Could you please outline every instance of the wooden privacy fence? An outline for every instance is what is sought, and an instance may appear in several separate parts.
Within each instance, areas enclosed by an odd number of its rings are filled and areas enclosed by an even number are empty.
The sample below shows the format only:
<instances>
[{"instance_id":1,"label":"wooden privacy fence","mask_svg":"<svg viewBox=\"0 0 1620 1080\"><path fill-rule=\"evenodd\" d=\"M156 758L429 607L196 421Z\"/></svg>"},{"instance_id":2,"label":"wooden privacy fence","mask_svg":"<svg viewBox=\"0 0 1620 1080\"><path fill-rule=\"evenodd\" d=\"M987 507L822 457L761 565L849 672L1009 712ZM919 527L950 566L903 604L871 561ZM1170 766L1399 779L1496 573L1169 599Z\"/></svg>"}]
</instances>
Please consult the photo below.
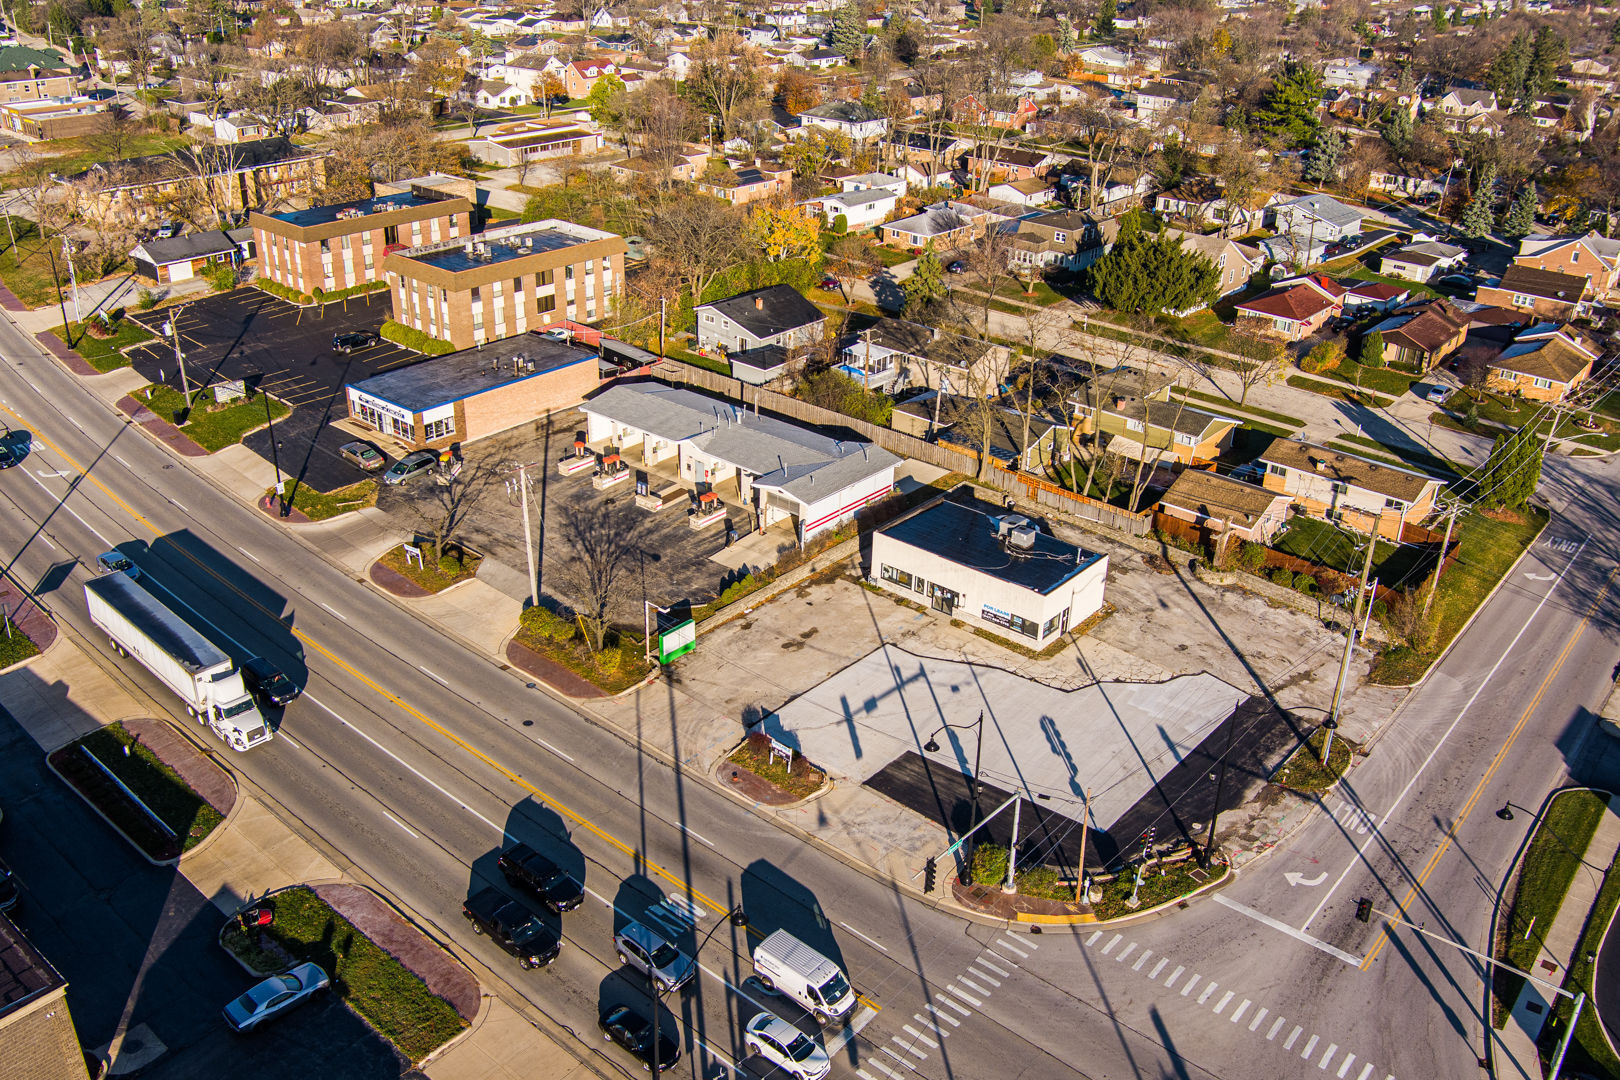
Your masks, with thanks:
<instances>
[{"instance_id":1,"label":"wooden privacy fence","mask_svg":"<svg viewBox=\"0 0 1620 1080\"><path fill-rule=\"evenodd\" d=\"M1013 471L999 465L991 479L996 486L1041 506L1137 537L1146 536L1150 531L1151 511L1144 510L1134 514L1125 509L1075 492L1028 473Z\"/></svg>"}]
</instances>

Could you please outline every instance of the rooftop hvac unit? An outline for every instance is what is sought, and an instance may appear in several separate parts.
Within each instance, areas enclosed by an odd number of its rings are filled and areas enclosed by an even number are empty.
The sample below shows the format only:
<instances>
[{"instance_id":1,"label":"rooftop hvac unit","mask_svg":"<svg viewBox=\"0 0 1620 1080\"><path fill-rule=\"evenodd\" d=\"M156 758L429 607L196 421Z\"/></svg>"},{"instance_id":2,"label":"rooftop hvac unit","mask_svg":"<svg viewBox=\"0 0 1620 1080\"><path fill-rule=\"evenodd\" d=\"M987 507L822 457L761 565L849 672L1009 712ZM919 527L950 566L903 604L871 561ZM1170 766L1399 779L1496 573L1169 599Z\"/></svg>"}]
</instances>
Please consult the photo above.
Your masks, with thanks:
<instances>
[{"instance_id":1,"label":"rooftop hvac unit","mask_svg":"<svg viewBox=\"0 0 1620 1080\"><path fill-rule=\"evenodd\" d=\"M1034 526L1027 524L1023 524L1015 527L1007 534L1007 544L1013 548L1027 551L1033 549L1038 530Z\"/></svg>"},{"instance_id":2,"label":"rooftop hvac unit","mask_svg":"<svg viewBox=\"0 0 1620 1080\"><path fill-rule=\"evenodd\" d=\"M1010 514L997 518L996 535L998 539L1004 539L1015 529L1029 524L1028 519L1020 515Z\"/></svg>"}]
</instances>

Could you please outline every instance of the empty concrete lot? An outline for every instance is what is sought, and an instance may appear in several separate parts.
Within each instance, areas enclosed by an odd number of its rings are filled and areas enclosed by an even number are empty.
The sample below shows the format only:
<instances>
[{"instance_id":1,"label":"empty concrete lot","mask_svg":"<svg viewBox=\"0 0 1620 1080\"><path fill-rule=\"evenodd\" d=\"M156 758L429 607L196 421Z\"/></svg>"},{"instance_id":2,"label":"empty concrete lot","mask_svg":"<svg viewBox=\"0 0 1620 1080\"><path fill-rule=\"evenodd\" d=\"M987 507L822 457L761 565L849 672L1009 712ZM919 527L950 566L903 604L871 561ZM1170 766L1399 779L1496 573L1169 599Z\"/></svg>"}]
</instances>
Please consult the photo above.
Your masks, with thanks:
<instances>
[{"instance_id":1,"label":"empty concrete lot","mask_svg":"<svg viewBox=\"0 0 1620 1080\"><path fill-rule=\"evenodd\" d=\"M329 427L330 422L346 415L343 385L422 359L421 355L386 342L345 355L333 351L333 335L360 330L376 331L390 312L388 296L380 292L318 307L301 308L254 288L243 288L135 317L160 335L166 322L173 319L191 386L203 387L238 379L293 407L293 414L274 425L274 439L268 428L249 435L243 444L268 461L278 460L283 472L320 491L355 483L363 474L337 456L337 447L353 438ZM129 351L134 367L147 379L180 388L181 376L172 341L157 340Z\"/></svg>"}]
</instances>

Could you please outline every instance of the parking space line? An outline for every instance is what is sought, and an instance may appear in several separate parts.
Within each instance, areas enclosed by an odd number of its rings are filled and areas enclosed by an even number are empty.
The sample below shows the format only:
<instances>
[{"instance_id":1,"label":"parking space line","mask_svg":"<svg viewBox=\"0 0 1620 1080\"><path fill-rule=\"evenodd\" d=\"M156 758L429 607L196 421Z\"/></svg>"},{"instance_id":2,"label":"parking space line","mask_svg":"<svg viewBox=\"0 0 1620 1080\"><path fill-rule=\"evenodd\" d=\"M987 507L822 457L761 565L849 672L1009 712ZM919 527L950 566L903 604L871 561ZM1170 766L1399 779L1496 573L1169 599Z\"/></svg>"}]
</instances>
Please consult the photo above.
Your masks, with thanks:
<instances>
[{"instance_id":1,"label":"parking space line","mask_svg":"<svg viewBox=\"0 0 1620 1080\"><path fill-rule=\"evenodd\" d=\"M1319 1069L1326 1070L1328 1066L1338 1049L1338 1045L1330 1042L1318 1064Z\"/></svg>"},{"instance_id":2,"label":"parking space line","mask_svg":"<svg viewBox=\"0 0 1620 1080\"><path fill-rule=\"evenodd\" d=\"M1250 999L1243 999L1239 1005L1233 1012L1229 1019L1233 1023L1238 1023L1247 1012L1252 1003Z\"/></svg>"},{"instance_id":3,"label":"parking space line","mask_svg":"<svg viewBox=\"0 0 1620 1080\"><path fill-rule=\"evenodd\" d=\"M1212 981L1205 983L1205 988L1201 991L1197 1001L1198 1005L1203 1005L1207 1000L1218 988L1219 984Z\"/></svg>"},{"instance_id":4,"label":"parking space line","mask_svg":"<svg viewBox=\"0 0 1620 1080\"><path fill-rule=\"evenodd\" d=\"M1233 991L1226 991L1212 1011L1219 1016L1235 995Z\"/></svg>"},{"instance_id":5,"label":"parking space line","mask_svg":"<svg viewBox=\"0 0 1620 1080\"><path fill-rule=\"evenodd\" d=\"M1266 1037L1268 1041L1274 1041L1278 1033L1285 1023L1285 1018L1279 1016L1276 1020Z\"/></svg>"},{"instance_id":6,"label":"parking space line","mask_svg":"<svg viewBox=\"0 0 1620 1080\"><path fill-rule=\"evenodd\" d=\"M1336 1072L1336 1076L1341 1080L1343 1080L1356 1059L1356 1055L1350 1052L1345 1058Z\"/></svg>"},{"instance_id":7,"label":"parking space line","mask_svg":"<svg viewBox=\"0 0 1620 1080\"><path fill-rule=\"evenodd\" d=\"M1260 1007L1248 1027L1249 1032L1255 1032L1263 1021L1269 1014L1269 1010L1264 1007Z\"/></svg>"},{"instance_id":8,"label":"parking space line","mask_svg":"<svg viewBox=\"0 0 1620 1080\"><path fill-rule=\"evenodd\" d=\"M1161 957L1148 976L1151 980L1156 981L1159 974L1169 962L1168 958Z\"/></svg>"},{"instance_id":9,"label":"parking space line","mask_svg":"<svg viewBox=\"0 0 1620 1080\"><path fill-rule=\"evenodd\" d=\"M1306 1060L1309 1060L1319 1042L1319 1037L1313 1034L1310 1037L1306 1045L1301 1052L1301 1057Z\"/></svg>"}]
</instances>

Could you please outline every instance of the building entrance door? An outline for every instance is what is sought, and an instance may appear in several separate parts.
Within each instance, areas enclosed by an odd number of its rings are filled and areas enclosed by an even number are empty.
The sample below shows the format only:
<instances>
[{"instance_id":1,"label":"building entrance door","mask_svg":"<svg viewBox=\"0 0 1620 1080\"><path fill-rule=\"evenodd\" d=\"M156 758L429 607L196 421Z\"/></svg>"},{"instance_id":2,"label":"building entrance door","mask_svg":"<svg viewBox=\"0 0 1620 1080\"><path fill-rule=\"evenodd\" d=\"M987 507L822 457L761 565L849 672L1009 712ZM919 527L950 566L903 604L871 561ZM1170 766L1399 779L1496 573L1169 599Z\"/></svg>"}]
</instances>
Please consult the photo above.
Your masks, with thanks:
<instances>
[{"instance_id":1,"label":"building entrance door","mask_svg":"<svg viewBox=\"0 0 1620 1080\"><path fill-rule=\"evenodd\" d=\"M936 585L930 585L931 605L933 609L948 615L953 615L955 606L959 603L959 595L953 591Z\"/></svg>"}]
</instances>

